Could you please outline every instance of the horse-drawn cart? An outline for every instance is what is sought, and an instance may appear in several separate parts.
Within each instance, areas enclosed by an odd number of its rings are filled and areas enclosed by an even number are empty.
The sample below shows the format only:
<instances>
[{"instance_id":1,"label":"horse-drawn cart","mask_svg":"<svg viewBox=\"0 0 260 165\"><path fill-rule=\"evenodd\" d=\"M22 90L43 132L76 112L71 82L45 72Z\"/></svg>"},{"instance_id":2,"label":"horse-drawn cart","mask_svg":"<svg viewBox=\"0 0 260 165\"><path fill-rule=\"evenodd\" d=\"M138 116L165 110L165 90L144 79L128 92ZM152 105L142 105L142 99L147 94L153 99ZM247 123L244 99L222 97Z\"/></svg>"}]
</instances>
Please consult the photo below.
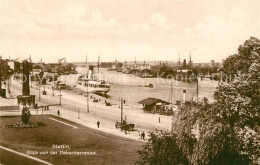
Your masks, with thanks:
<instances>
[{"instance_id":1,"label":"horse-drawn cart","mask_svg":"<svg viewBox=\"0 0 260 165\"><path fill-rule=\"evenodd\" d=\"M128 131L133 131L135 126L135 124L127 124L127 122L123 121L123 123L117 122L116 120L115 126L117 129L121 128L121 130Z\"/></svg>"}]
</instances>

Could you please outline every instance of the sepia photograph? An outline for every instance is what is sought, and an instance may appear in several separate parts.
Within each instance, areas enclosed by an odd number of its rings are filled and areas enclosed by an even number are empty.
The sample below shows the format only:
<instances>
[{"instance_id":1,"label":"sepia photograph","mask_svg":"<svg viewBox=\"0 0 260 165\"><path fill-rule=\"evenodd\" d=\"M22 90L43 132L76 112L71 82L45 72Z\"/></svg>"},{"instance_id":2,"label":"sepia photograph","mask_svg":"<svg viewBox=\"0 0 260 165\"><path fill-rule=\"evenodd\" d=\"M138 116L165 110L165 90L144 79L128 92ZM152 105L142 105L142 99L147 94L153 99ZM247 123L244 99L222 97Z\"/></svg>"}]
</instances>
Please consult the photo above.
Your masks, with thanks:
<instances>
[{"instance_id":1,"label":"sepia photograph","mask_svg":"<svg viewBox=\"0 0 260 165\"><path fill-rule=\"evenodd\" d=\"M260 165L260 0L0 0L0 165L6 165Z\"/></svg>"}]
</instances>

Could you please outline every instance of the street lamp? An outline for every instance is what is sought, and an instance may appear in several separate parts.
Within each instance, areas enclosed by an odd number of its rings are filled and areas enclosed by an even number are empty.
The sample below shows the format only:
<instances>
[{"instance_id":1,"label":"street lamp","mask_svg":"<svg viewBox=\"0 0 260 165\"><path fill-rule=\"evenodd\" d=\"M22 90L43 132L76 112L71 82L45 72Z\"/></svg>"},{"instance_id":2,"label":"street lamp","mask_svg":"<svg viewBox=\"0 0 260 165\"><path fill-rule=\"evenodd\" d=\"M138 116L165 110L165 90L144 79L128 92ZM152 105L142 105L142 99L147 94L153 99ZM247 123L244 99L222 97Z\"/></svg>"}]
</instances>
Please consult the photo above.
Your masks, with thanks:
<instances>
[{"instance_id":1,"label":"street lamp","mask_svg":"<svg viewBox=\"0 0 260 165\"><path fill-rule=\"evenodd\" d=\"M55 72L54 70L52 80L53 84L52 88L53 92L53 97L54 95L54 91L55 83L54 82Z\"/></svg>"},{"instance_id":2,"label":"street lamp","mask_svg":"<svg viewBox=\"0 0 260 165\"><path fill-rule=\"evenodd\" d=\"M60 94L58 95L59 97L59 105L61 105L61 95L62 97L61 92L61 86L59 86Z\"/></svg>"},{"instance_id":3,"label":"street lamp","mask_svg":"<svg viewBox=\"0 0 260 165\"><path fill-rule=\"evenodd\" d=\"M120 101L121 105L121 129L122 131L123 118L123 102L124 102L122 98L121 99L121 103Z\"/></svg>"},{"instance_id":4,"label":"street lamp","mask_svg":"<svg viewBox=\"0 0 260 165\"><path fill-rule=\"evenodd\" d=\"M32 72L30 77L31 85L31 89L32 87Z\"/></svg>"},{"instance_id":5,"label":"street lamp","mask_svg":"<svg viewBox=\"0 0 260 165\"><path fill-rule=\"evenodd\" d=\"M41 100L41 93L40 86L41 88L41 83L39 83L39 100Z\"/></svg>"},{"instance_id":6,"label":"street lamp","mask_svg":"<svg viewBox=\"0 0 260 165\"><path fill-rule=\"evenodd\" d=\"M87 80L87 111L89 114L89 98L88 85L89 85Z\"/></svg>"}]
</instances>

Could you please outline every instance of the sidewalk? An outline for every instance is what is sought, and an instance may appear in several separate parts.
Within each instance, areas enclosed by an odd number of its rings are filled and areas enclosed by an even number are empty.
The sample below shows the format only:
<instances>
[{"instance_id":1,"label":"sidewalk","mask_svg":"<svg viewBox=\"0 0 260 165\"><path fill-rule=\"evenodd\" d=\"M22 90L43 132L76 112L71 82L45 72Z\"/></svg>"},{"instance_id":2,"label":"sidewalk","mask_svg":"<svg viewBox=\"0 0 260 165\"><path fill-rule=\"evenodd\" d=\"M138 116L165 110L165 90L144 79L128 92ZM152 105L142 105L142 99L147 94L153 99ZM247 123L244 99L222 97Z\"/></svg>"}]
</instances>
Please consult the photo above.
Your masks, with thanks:
<instances>
[{"instance_id":1,"label":"sidewalk","mask_svg":"<svg viewBox=\"0 0 260 165\"><path fill-rule=\"evenodd\" d=\"M61 113L60 117L88 127L92 128L108 133L127 138L136 139L140 139L139 132L145 131L146 135L150 132L155 131L155 129L164 130L171 130L171 126L172 116L164 116L156 114L144 113L141 109L141 107L129 105L125 105L123 108L123 118L127 117L127 123L135 124L135 129L139 131L129 132L128 131L127 135L119 129L116 129L115 126L116 121L120 122L121 118L121 110L118 105L114 104L111 106L105 106L105 98L91 94L94 97L102 100L95 104L92 99L89 98L89 106L90 112L87 112L87 98L72 91L62 90L62 97L61 106L56 104L60 103L59 102L59 91L54 92L55 96L52 96L52 91L51 87L46 86L45 89L47 91L47 95L41 95L41 100L39 100L39 89L38 91L35 85L33 88L30 88L32 95L36 95L36 101L38 104L38 106L51 105L49 111L43 111L43 114L51 114L57 116L57 112L59 108ZM21 84L12 80L11 89L13 95L19 95L21 91ZM97 128L97 121L100 121L100 128ZM32 110L32 114L37 114L37 111ZM38 115L42 113L41 109L38 110ZM160 117L161 122L159 124L158 119ZM17 115L21 115L18 112ZM41 93L43 90L42 86Z\"/></svg>"}]
</instances>

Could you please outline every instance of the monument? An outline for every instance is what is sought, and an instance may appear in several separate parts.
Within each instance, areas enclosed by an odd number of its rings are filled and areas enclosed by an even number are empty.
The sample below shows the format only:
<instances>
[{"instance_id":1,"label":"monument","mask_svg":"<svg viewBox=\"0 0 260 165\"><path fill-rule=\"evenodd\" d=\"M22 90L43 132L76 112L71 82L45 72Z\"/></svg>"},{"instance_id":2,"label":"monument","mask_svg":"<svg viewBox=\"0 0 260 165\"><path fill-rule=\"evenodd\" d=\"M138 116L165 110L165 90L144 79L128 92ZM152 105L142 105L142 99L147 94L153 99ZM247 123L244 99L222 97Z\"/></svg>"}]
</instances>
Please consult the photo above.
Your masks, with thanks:
<instances>
[{"instance_id":1,"label":"monument","mask_svg":"<svg viewBox=\"0 0 260 165\"><path fill-rule=\"evenodd\" d=\"M29 78L29 64L27 60L24 60L21 67L22 71L22 95L18 95L17 98L17 103L20 107L20 109L24 109L22 108L27 107L34 108L35 104L35 95L30 95Z\"/></svg>"}]
</instances>

